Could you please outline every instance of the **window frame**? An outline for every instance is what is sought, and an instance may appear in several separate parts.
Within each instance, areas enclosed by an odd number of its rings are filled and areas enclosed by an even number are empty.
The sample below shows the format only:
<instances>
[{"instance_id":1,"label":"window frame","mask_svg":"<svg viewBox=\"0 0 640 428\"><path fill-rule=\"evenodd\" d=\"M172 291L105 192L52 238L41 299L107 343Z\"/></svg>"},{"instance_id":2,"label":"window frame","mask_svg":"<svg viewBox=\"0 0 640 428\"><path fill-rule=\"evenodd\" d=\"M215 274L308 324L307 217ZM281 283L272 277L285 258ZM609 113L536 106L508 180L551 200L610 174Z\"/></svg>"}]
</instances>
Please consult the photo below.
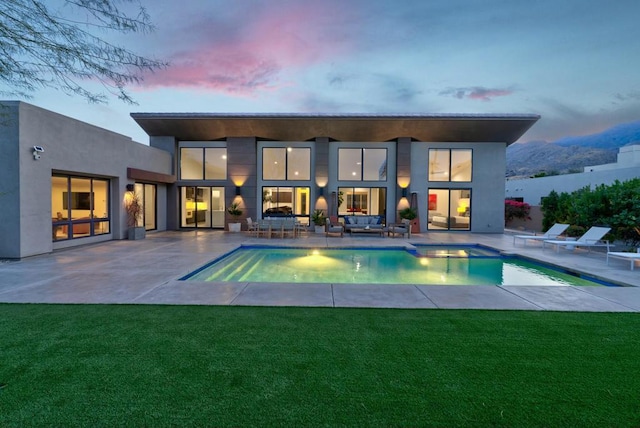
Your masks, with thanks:
<instances>
[{"instance_id":1,"label":"window frame","mask_svg":"<svg viewBox=\"0 0 640 428\"><path fill-rule=\"evenodd\" d=\"M111 234L111 220L110 213L112 208L111 193L111 180L107 178L57 173L52 173L51 177L66 180L66 188L60 192L62 196L67 195L67 200L62 202L62 208L56 207L56 213L62 214L60 219L54 212L53 202L54 198L54 193L53 182L51 189L52 203L51 207L52 229L52 242L58 242L91 237ZM89 210L85 209L73 208L72 193L78 193L73 184L74 180L88 180L89 194ZM103 216L97 216L94 212L96 208L95 200L97 199L95 182L99 182L103 183L105 193L104 198L105 207ZM73 210L78 210L89 211L87 218L73 218ZM77 234L83 236L74 236L74 226L80 229L81 225L87 225L88 229L88 233ZM66 237L58 238L57 234L60 228L66 228Z\"/></svg>"},{"instance_id":2,"label":"window frame","mask_svg":"<svg viewBox=\"0 0 640 428\"><path fill-rule=\"evenodd\" d=\"M227 147L207 146L180 146L178 150L179 154L179 158L178 162L179 168L179 180L187 182L192 181L224 181L228 179L228 152ZM193 178L185 178L183 175L183 150L199 150L201 151L200 156L200 169L201 169L199 177ZM208 169L207 166L207 151L216 151L219 150L224 150L222 157L225 161L224 168L224 177L217 177L211 178L207 176ZM213 159L218 158L215 155Z\"/></svg>"},{"instance_id":3,"label":"window frame","mask_svg":"<svg viewBox=\"0 0 640 428\"><path fill-rule=\"evenodd\" d=\"M279 146L275 147L271 146L261 147L262 173L262 180L270 182L285 181L311 181L311 168L312 164L311 159L312 152L311 151L311 147L299 147L289 146L285 147ZM265 170L266 172L265 163L266 159L265 154L265 150L284 151L284 164L283 169L284 177L282 178L265 177ZM289 169L290 165L289 157L293 150L300 151L304 151L308 152L306 169L307 171L307 175L303 177L289 177L290 173Z\"/></svg>"},{"instance_id":4,"label":"window frame","mask_svg":"<svg viewBox=\"0 0 640 428\"><path fill-rule=\"evenodd\" d=\"M339 204L336 210L340 218L341 217L356 215L381 215L386 222L386 207L388 200L388 188L385 186L341 186L337 188L337 194L339 200L341 191L342 193L342 200L345 205L346 212L341 212L339 207L343 204ZM383 213L372 214L374 198L372 194L373 189L378 191L377 202L378 212L381 208ZM362 205L362 197L366 195L366 207L353 207L355 201L358 200L358 205ZM351 200L352 211L349 211L349 203ZM383 203L380 203L380 197L383 197ZM361 191L366 191L366 194L365 194Z\"/></svg>"},{"instance_id":5,"label":"window frame","mask_svg":"<svg viewBox=\"0 0 640 428\"><path fill-rule=\"evenodd\" d=\"M262 185L262 199L260 202L260 215L262 218L269 217L294 217L300 219L309 219L311 214L311 186L301 185L303 186L292 186ZM274 188L279 195L281 188L287 190L291 189L291 214L274 212L275 213L267 213L267 209L276 208L281 208L280 202L275 202L278 206L266 208L264 208L266 191L269 190L272 196ZM302 203L298 198L298 189L306 190L306 193L308 197L305 208L297 206ZM302 214L296 214L296 211L300 211ZM302 212L303 208L306 209L306 213Z\"/></svg>"},{"instance_id":6,"label":"window frame","mask_svg":"<svg viewBox=\"0 0 640 428\"><path fill-rule=\"evenodd\" d=\"M387 147L338 147L338 182L364 182L375 183L388 182L388 172L389 150ZM365 173L366 166L365 163L365 156L366 150L384 151L384 177L380 179L365 179ZM359 175L354 176L344 177L341 175L342 171L341 160L341 150L360 151L359 162L355 163L360 166L359 171Z\"/></svg>"},{"instance_id":7,"label":"window frame","mask_svg":"<svg viewBox=\"0 0 640 428\"><path fill-rule=\"evenodd\" d=\"M433 147L428 149L427 181L435 183L471 183L473 180L473 149L469 148L441 148ZM470 169L469 180L452 180L453 152L464 152L469 152L470 156ZM433 179L431 169L431 152L448 152L448 164L446 174L446 179Z\"/></svg>"}]
</instances>

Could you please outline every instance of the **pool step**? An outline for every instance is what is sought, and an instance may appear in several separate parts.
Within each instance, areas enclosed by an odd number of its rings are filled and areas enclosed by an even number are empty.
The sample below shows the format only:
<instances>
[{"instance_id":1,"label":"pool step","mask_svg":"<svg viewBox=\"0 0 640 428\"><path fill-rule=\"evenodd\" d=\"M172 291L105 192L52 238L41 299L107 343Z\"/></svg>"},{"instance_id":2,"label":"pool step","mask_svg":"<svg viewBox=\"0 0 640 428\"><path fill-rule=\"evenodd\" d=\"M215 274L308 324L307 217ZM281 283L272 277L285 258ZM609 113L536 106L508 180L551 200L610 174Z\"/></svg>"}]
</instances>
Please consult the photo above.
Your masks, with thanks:
<instances>
[{"instance_id":1,"label":"pool step","mask_svg":"<svg viewBox=\"0 0 640 428\"><path fill-rule=\"evenodd\" d=\"M251 273L262 261L266 256L264 253L259 255L255 255L246 261L240 266L231 273L229 275L226 280L240 281L244 281L247 275ZM241 274L240 278L236 278L233 276Z\"/></svg>"},{"instance_id":2,"label":"pool step","mask_svg":"<svg viewBox=\"0 0 640 428\"><path fill-rule=\"evenodd\" d=\"M263 258L259 254L248 252L243 252L245 253L235 255L232 262L221 268L210 276L207 280L212 281L218 280L223 281L236 280L232 277L241 271L250 263L255 264L258 258Z\"/></svg>"}]
</instances>

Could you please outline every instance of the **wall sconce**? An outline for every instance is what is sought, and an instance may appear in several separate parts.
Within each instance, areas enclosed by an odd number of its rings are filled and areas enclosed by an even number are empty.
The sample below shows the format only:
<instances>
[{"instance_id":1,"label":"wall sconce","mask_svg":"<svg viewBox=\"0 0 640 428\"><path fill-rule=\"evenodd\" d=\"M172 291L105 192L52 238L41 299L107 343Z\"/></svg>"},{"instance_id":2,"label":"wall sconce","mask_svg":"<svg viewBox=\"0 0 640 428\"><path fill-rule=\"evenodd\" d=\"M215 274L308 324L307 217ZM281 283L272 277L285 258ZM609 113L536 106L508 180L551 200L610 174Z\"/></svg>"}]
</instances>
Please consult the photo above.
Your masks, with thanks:
<instances>
[{"instance_id":1,"label":"wall sconce","mask_svg":"<svg viewBox=\"0 0 640 428\"><path fill-rule=\"evenodd\" d=\"M320 197L324 196L324 187L319 187L318 190L318 194Z\"/></svg>"},{"instance_id":2,"label":"wall sconce","mask_svg":"<svg viewBox=\"0 0 640 428\"><path fill-rule=\"evenodd\" d=\"M405 188L402 188L402 197L405 198L407 197L408 193L406 186Z\"/></svg>"},{"instance_id":3,"label":"wall sconce","mask_svg":"<svg viewBox=\"0 0 640 428\"><path fill-rule=\"evenodd\" d=\"M136 189L135 188L134 184L127 184L126 186L126 190L130 192L132 192Z\"/></svg>"},{"instance_id":4,"label":"wall sconce","mask_svg":"<svg viewBox=\"0 0 640 428\"><path fill-rule=\"evenodd\" d=\"M33 156L34 160L38 160L41 158L41 154L44 152L44 148L41 146L33 146Z\"/></svg>"},{"instance_id":5,"label":"wall sconce","mask_svg":"<svg viewBox=\"0 0 640 428\"><path fill-rule=\"evenodd\" d=\"M235 189L235 195L237 196L241 196L241 186L236 186Z\"/></svg>"}]
</instances>

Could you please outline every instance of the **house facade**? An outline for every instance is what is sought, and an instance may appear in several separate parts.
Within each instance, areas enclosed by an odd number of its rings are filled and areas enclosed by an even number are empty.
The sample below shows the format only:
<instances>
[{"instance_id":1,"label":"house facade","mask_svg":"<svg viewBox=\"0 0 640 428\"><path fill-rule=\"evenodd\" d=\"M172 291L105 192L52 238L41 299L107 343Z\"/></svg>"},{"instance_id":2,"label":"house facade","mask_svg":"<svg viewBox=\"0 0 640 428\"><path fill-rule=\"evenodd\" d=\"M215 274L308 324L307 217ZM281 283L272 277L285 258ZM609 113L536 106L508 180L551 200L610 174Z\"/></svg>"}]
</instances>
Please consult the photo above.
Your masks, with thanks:
<instances>
[{"instance_id":1,"label":"house facade","mask_svg":"<svg viewBox=\"0 0 640 428\"><path fill-rule=\"evenodd\" d=\"M130 115L150 136L150 146L134 142L130 138L21 102L2 102L5 118L0 149L0 199L0 258L20 258L70 246L127 237L125 205L127 195L138 194L145 208L139 223L148 230L226 229L231 221L226 208L237 202L243 211L243 219L293 215L303 225L309 224L312 211L319 209L332 216L377 215L386 223L396 222L399 210L410 205L417 211L420 231L467 231L481 233L502 233L504 229L504 176L507 146L517 140L540 118L536 115L354 115L134 113Z\"/></svg>"},{"instance_id":2,"label":"house facade","mask_svg":"<svg viewBox=\"0 0 640 428\"><path fill-rule=\"evenodd\" d=\"M139 194L145 196L145 214L141 220L149 230L166 230L166 192L175 180L172 174L172 158L167 152L134 142L128 137L75 120L23 102L0 102L0 249L0 258L18 258L47 253L67 247L116 239L127 239L126 215L123 205L128 192L127 185L134 187Z\"/></svg>"}]
</instances>

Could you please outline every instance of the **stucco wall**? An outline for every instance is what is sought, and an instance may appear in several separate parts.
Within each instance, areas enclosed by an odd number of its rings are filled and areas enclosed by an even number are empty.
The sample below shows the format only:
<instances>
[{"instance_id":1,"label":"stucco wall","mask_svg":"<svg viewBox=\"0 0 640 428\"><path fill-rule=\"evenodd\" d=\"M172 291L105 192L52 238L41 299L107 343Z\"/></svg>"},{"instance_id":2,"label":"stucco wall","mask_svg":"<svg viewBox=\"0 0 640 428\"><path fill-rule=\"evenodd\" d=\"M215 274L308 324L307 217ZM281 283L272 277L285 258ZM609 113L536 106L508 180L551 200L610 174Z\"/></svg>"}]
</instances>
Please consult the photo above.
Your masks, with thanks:
<instances>
[{"instance_id":1,"label":"stucco wall","mask_svg":"<svg viewBox=\"0 0 640 428\"><path fill-rule=\"evenodd\" d=\"M15 245L20 239L20 197L19 174L19 152L18 147L19 129L17 109L10 106L0 106L0 257L15 258L19 257L19 246Z\"/></svg>"},{"instance_id":2,"label":"stucco wall","mask_svg":"<svg viewBox=\"0 0 640 428\"><path fill-rule=\"evenodd\" d=\"M410 193L416 192L418 197L420 225L422 233L428 230L428 201L429 187L460 189L471 189L471 232L484 233L504 233L504 174L506 162L506 143L439 143L413 142L411 153L411 174ZM428 178L429 148L440 149L471 149L473 158L472 182L429 183Z\"/></svg>"},{"instance_id":3,"label":"stucco wall","mask_svg":"<svg viewBox=\"0 0 640 428\"><path fill-rule=\"evenodd\" d=\"M167 174L171 174L171 158L168 153L133 141L128 137L21 102L7 102L6 106L19 116L19 138L8 141L17 153L17 162L11 161L19 170L17 179L10 180L19 188L19 216L15 216L15 206L9 209L9 223L19 228L19 239L1 248L0 257L23 257L50 252L55 248L126 237L126 221L122 202L127 180L127 167ZM56 172L67 174L109 178L111 182L111 234L53 243L51 239L51 175ZM162 230L167 226L163 210L158 210L157 228ZM37 145L45 149L39 160L34 160L32 148ZM158 184L158 202L166 200L166 187ZM3 206L1 210L6 216L7 209Z\"/></svg>"},{"instance_id":4,"label":"stucco wall","mask_svg":"<svg viewBox=\"0 0 640 428\"><path fill-rule=\"evenodd\" d=\"M515 198L519 197L531 205L540 205L542 197L546 196L553 190L559 193L565 192L569 193L587 186L594 187L601 184L611 185L615 180L624 181L640 177L640 168L636 167L630 168L622 168L563 175L536 178L513 180L506 181L505 187L506 197Z\"/></svg>"}]
</instances>

